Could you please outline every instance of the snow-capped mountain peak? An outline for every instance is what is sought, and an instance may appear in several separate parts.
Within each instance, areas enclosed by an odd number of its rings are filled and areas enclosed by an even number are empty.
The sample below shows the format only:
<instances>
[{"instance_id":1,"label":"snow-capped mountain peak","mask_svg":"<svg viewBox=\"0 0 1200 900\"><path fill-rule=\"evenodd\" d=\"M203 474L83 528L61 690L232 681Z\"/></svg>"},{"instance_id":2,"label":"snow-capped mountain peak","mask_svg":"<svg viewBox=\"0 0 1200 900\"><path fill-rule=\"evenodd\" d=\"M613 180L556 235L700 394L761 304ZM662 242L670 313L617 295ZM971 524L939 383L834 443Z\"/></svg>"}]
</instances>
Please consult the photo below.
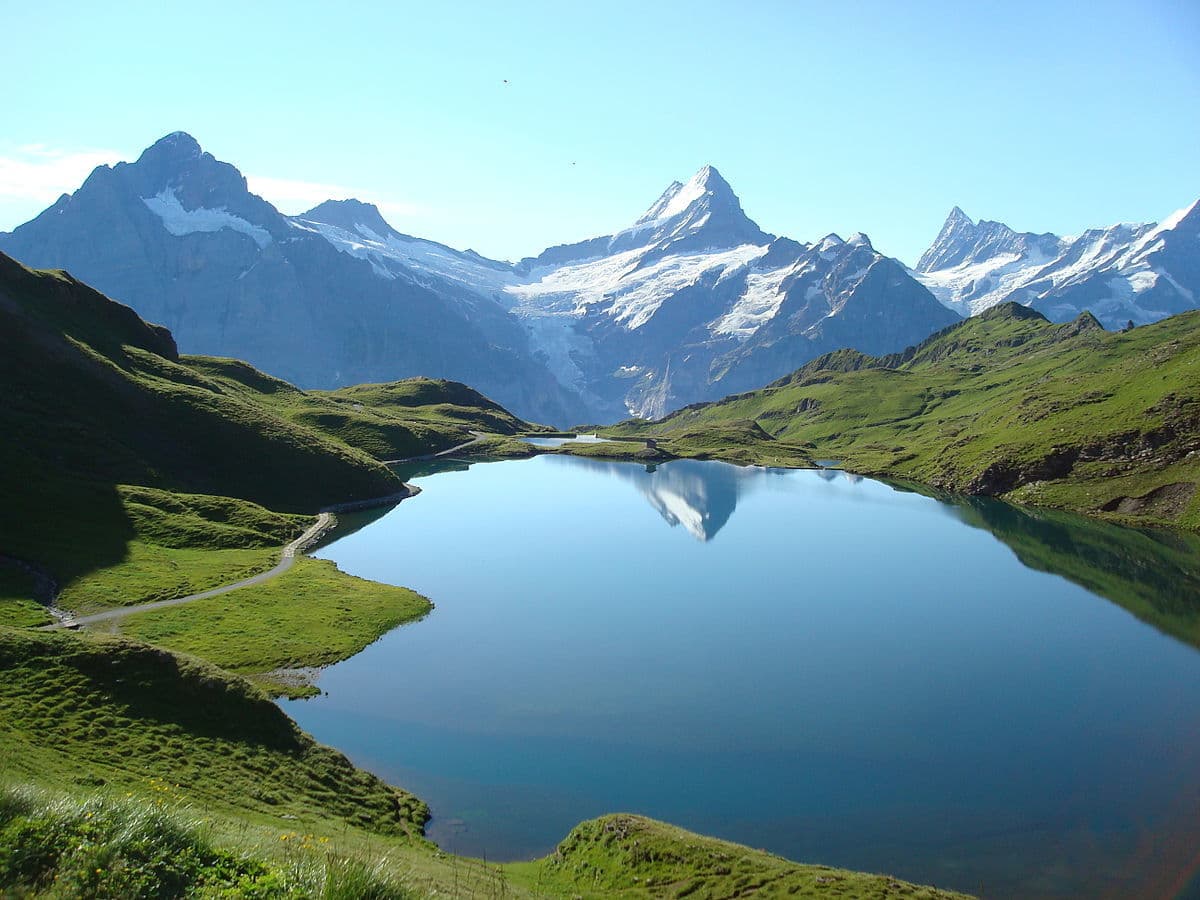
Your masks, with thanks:
<instances>
[{"instance_id":1,"label":"snow-capped mountain peak","mask_svg":"<svg viewBox=\"0 0 1200 900\"><path fill-rule=\"evenodd\" d=\"M674 181L654 204L635 222L635 227L665 220L684 214L694 205L711 198L709 205L714 201L728 205L732 202L740 210L740 204L728 183L712 165L705 165L685 183Z\"/></svg>"},{"instance_id":2,"label":"snow-capped mountain peak","mask_svg":"<svg viewBox=\"0 0 1200 900\"><path fill-rule=\"evenodd\" d=\"M1200 305L1200 204L1199 200L1162 220L1161 224L1121 224L1087 230L1067 239L1051 234L1018 233L1002 223L982 221L975 225L956 206L934 242L917 263L915 274L945 305L965 314L975 314L1008 300L1028 304L1057 322L1072 319L1086 308L1110 329L1130 322L1147 322Z\"/></svg>"},{"instance_id":3,"label":"snow-capped mountain peak","mask_svg":"<svg viewBox=\"0 0 1200 900\"><path fill-rule=\"evenodd\" d=\"M355 199L325 201L307 212L289 219L291 227L298 230L318 233L341 252L368 261L377 274L388 279L399 278L423 285L452 284L478 296L491 297L513 279L510 264L488 259L472 251L459 251L442 244L400 233L389 224L375 205Z\"/></svg>"},{"instance_id":4,"label":"snow-capped mountain peak","mask_svg":"<svg viewBox=\"0 0 1200 900\"><path fill-rule=\"evenodd\" d=\"M659 415L684 404L766 384L823 352L847 345L874 353L895 351L914 343L955 318L894 261L884 259L862 234L807 244L766 234L747 216L729 183L714 166L704 166L686 180L673 181L645 213L619 232L550 249L515 266L397 232L374 205L360 200L329 200L298 216L286 216L248 190L240 171L207 153L183 132L165 136L133 162L98 168L80 189L10 235L0 235L0 247L35 265L68 267L175 330L184 351L240 356L304 386L319 387L421 374L470 381L527 416L566 425L574 421L612 421L632 413ZM687 503L666 505L679 520L699 523Z\"/></svg>"},{"instance_id":5,"label":"snow-capped mountain peak","mask_svg":"<svg viewBox=\"0 0 1200 900\"><path fill-rule=\"evenodd\" d=\"M975 223L959 206L955 205L950 212L942 229L961 227L973 228Z\"/></svg>"},{"instance_id":6,"label":"snow-capped mountain peak","mask_svg":"<svg viewBox=\"0 0 1200 900\"><path fill-rule=\"evenodd\" d=\"M918 273L930 272L968 265L1000 255L1024 258L1052 258L1060 249L1061 239L1051 234L1017 233L1003 223L985 220L973 221L956 205L951 211L934 242L919 259L914 269Z\"/></svg>"},{"instance_id":7,"label":"snow-capped mountain peak","mask_svg":"<svg viewBox=\"0 0 1200 900\"><path fill-rule=\"evenodd\" d=\"M763 232L744 212L738 198L728 183L715 167L706 164L686 182L674 181L631 226L615 233L574 243L551 247L538 256L524 259L516 266L517 273L523 276L532 273L639 250L636 263L646 264L670 254L706 251L724 251L747 245L766 246L775 236Z\"/></svg>"},{"instance_id":8,"label":"snow-capped mountain peak","mask_svg":"<svg viewBox=\"0 0 1200 900\"><path fill-rule=\"evenodd\" d=\"M248 190L246 180L238 169L204 151L194 137L182 130L163 137L144 151L135 162L95 169L79 193L88 193L89 186L104 191L114 189L117 184L128 186L138 195L145 207L157 216L168 233L177 236L225 231L239 232L253 239L262 248L285 234L287 229L282 217L272 205ZM101 188L98 182L107 182L107 187Z\"/></svg>"},{"instance_id":9,"label":"snow-capped mountain peak","mask_svg":"<svg viewBox=\"0 0 1200 900\"><path fill-rule=\"evenodd\" d=\"M1191 204L1174 212L1137 241L1133 253L1138 254L1152 250L1159 241L1169 234L1189 235L1193 238L1200 238L1200 198Z\"/></svg>"}]
</instances>

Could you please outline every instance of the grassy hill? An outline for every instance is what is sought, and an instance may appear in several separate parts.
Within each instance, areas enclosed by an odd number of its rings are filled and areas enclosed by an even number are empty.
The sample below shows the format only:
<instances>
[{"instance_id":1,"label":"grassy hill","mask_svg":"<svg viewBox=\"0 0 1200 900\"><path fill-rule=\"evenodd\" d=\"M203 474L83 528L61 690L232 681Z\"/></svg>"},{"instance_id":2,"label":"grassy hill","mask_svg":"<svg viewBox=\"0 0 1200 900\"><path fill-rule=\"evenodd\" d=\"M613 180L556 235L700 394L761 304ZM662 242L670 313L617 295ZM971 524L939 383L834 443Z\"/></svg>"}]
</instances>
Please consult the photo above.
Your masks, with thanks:
<instances>
[{"instance_id":1,"label":"grassy hill","mask_svg":"<svg viewBox=\"0 0 1200 900\"><path fill-rule=\"evenodd\" d=\"M6 466L17 456L43 476L48 472L109 484L137 484L195 493L234 496L283 511L310 511L328 503L393 493L400 487L390 472L369 456L318 430L297 425L189 367L179 357L168 332L140 321L136 314L60 272L34 272L0 256L0 381L7 399L0 412Z\"/></svg>"},{"instance_id":2,"label":"grassy hill","mask_svg":"<svg viewBox=\"0 0 1200 900\"><path fill-rule=\"evenodd\" d=\"M0 254L0 433L0 480L7 512L0 525L0 567L0 624L35 624L49 617L33 600L57 593L61 606L80 612L179 596L233 581L272 565L280 546L303 529L309 516L325 505L396 495L403 482L379 460L423 455L470 440L474 429L510 434L534 428L462 384L422 379L329 392L304 392L238 361L180 356L169 333L62 272L33 271Z\"/></svg>"},{"instance_id":3,"label":"grassy hill","mask_svg":"<svg viewBox=\"0 0 1200 900\"><path fill-rule=\"evenodd\" d=\"M473 430L502 435L548 430L543 426L525 422L468 386L452 381L417 378L383 384L353 386L333 391L302 391L287 383L267 376L242 361L204 357L185 357L187 367L290 422L326 434L378 460L397 460L441 451L471 439Z\"/></svg>"},{"instance_id":4,"label":"grassy hill","mask_svg":"<svg viewBox=\"0 0 1200 900\"><path fill-rule=\"evenodd\" d=\"M603 431L614 436L657 438L666 451L684 456L721 455L721 447L708 447L703 436L709 430L756 426L782 448L800 448L815 457L835 459L856 472L907 478L945 490L1075 510L1127 522L1200 528L1200 313L1187 313L1122 333L1105 332L1087 313L1072 323L1054 325L1024 306L1005 304L944 330L904 353L876 358L841 350L818 359L765 389L687 408L654 423L628 422ZM750 457L770 463L770 443L757 440Z\"/></svg>"}]
</instances>

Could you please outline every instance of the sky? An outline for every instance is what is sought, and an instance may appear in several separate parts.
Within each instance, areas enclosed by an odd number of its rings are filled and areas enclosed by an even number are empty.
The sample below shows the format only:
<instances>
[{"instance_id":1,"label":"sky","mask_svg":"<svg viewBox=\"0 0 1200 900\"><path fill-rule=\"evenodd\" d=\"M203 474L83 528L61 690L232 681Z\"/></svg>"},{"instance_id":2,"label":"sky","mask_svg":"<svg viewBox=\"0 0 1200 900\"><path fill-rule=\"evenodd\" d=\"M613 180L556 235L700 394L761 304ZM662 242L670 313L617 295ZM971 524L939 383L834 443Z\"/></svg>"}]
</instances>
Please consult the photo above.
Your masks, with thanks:
<instances>
[{"instance_id":1,"label":"sky","mask_svg":"<svg viewBox=\"0 0 1200 900\"><path fill-rule=\"evenodd\" d=\"M879 250L911 264L933 239L951 207L1022 230L1068 234L1120 221L1157 221L1200 197L1200 4L1194 0L1055 2L643 2L280 3L210 0L203 4L0 1L5 33L6 111L0 130L0 230L10 230L78 186L95 165L134 158L163 134L182 129L246 175L252 188L289 214L329 198L355 197L377 203L395 229L508 260L628 226L674 181L712 163L732 185L748 214L765 230L804 241L863 231Z\"/></svg>"}]
</instances>

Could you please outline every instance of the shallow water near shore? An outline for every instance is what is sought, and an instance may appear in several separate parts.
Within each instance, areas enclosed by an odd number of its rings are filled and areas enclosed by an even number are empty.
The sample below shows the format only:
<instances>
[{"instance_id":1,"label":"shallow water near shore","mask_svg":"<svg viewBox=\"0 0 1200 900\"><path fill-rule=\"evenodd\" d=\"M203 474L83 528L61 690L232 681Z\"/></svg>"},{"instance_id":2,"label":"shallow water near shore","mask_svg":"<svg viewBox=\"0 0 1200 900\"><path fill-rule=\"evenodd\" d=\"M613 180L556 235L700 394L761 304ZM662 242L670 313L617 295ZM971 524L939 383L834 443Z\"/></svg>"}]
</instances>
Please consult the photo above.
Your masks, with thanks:
<instances>
[{"instance_id":1,"label":"shallow water near shore","mask_svg":"<svg viewBox=\"0 0 1200 900\"><path fill-rule=\"evenodd\" d=\"M804 861L876 871L992 896L1176 895L1187 886L1200 831L1200 610L1195 542L983 502L946 503L838 471L784 471L681 460L654 467L552 456L424 475L421 494L319 551L351 574L415 588L438 604L426 620L397 630L320 676L321 698L282 704L306 731L431 804L430 836L447 850L494 859L530 858L547 852L580 820L608 812L637 812Z\"/></svg>"},{"instance_id":2,"label":"shallow water near shore","mask_svg":"<svg viewBox=\"0 0 1200 900\"><path fill-rule=\"evenodd\" d=\"M606 443L610 441L593 434L581 434L570 437L526 437L521 439L525 442L539 447L554 448L572 444L583 444Z\"/></svg>"}]
</instances>

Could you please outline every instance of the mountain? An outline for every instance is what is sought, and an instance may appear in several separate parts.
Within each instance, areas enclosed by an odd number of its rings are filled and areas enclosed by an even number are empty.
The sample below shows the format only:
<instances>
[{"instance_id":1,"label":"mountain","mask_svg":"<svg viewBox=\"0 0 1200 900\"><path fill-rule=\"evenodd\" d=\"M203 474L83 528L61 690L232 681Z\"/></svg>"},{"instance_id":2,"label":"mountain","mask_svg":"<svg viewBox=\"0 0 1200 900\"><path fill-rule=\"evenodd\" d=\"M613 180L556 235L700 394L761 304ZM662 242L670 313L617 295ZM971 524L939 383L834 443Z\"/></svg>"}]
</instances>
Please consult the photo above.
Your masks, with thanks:
<instances>
[{"instance_id":1,"label":"mountain","mask_svg":"<svg viewBox=\"0 0 1200 900\"><path fill-rule=\"evenodd\" d=\"M98 167L74 194L64 196L34 220L0 237L0 249L34 268L62 268L171 330L183 352L237 357L304 388L327 388L425 375L475 384L495 399L532 417L563 422L575 414L574 400L536 359L523 327L492 297L396 264L384 269L321 233L337 227L318 220L357 217L363 211L326 205L313 211L314 221L293 220L247 190L245 179L234 167L211 157L191 136L177 132L158 141L135 162ZM384 228L377 212L371 223Z\"/></svg>"},{"instance_id":2,"label":"mountain","mask_svg":"<svg viewBox=\"0 0 1200 900\"><path fill-rule=\"evenodd\" d=\"M813 456L838 460L853 471L909 480L961 494L996 496L1033 505L1054 506L1130 521L1200 528L1200 384L1194 376L1200 361L1200 311L1191 311L1124 332L1106 331L1089 312L1068 323L1053 324L1036 310L1008 301L950 327L900 353L874 357L846 349L820 357L766 388L680 410L656 422L628 422L604 431L606 435L657 439L660 450L674 455L730 458L728 440L740 428L755 461L769 463L775 450L799 447Z\"/></svg>"},{"instance_id":3,"label":"mountain","mask_svg":"<svg viewBox=\"0 0 1200 900\"><path fill-rule=\"evenodd\" d=\"M78 190L10 234L0 234L0 249L32 266L64 268L171 329L184 352L237 357L304 388L327 388L420 375L466 382L528 419L566 424L663 413L688 403L758 386L825 352L844 345L875 353L901 349L955 319L896 262L876 253L864 236L805 244L766 234L746 215L728 182L710 165L684 183L675 182L628 228L614 234L551 248L514 265L395 231L370 203L329 200L298 216L285 216L248 190L239 170L206 154L191 136L177 131L148 148L136 162L98 167Z\"/></svg>"},{"instance_id":4,"label":"mountain","mask_svg":"<svg viewBox=\"0 0 1200 900\"><path fill-rule=\"evenodd\" d=\"M191 367L166 329L145 323L132 311L63 273L31 271L0 253L0 387L6 400L0 412L0 427L6 436L3 453L7 497L26 491L17 473L29 473L33 486L64 475L105 484L134 484L198 493L240 497L281 510L309 512L325 504L394 494L402 488L393 474L368 455L319 430L280 417L248 394L235 394Z\"/></svg>"},{"instance_id":5,"label":"mountain","mask_svg":"<svg viewBox=\"0 0 1200 900\"><path fill-rule=\"evenodd\" d=\"M1118 224L1065 239L1052 234L1017 233L1002 223L971 220L955 206L936 239L916 263L914 273L944 304L965 315L975 314L1003 302L1013 301L1036 308L1055 321L1069 321L1087 309L1110 329L1151 322L1200 305L1200 205L1199 201L1157 224Z\"/></svg>"},{"instance_id":6,"label":"mountain","mask_svg":"<svg viewBox=\"0 0 1200 900\"><path fill-rule=\"evenodd\" d=\"M640 466L582 456L573 458L572 464L600 472L626 482L636 488L670 527L680 526L698 541L705 542L712 540L731 518L739 501L759 488L778 471L751 466L717 465L684 459L674 460L667 465Z\"/></svg>"},{"instance_id":7,"label":"mountain","mask_svg":"<svg viewBox=\"0 0 1200 900\"><path fill-rule=\"evenodd\" d=\"M709 165L685 183L673 183L631 227L609 236L552 248L514 268L521 281L503 288L561 382L581 392L607 421L623 415L656 416L698 400L711 399L764 384L822 353L845 345L876 353L901 349L956 320L895 261L878 254L862 234L845 241L833 234L813 245L768 235L747 217L727 181Z\"/></svg>"}]
</instances>

